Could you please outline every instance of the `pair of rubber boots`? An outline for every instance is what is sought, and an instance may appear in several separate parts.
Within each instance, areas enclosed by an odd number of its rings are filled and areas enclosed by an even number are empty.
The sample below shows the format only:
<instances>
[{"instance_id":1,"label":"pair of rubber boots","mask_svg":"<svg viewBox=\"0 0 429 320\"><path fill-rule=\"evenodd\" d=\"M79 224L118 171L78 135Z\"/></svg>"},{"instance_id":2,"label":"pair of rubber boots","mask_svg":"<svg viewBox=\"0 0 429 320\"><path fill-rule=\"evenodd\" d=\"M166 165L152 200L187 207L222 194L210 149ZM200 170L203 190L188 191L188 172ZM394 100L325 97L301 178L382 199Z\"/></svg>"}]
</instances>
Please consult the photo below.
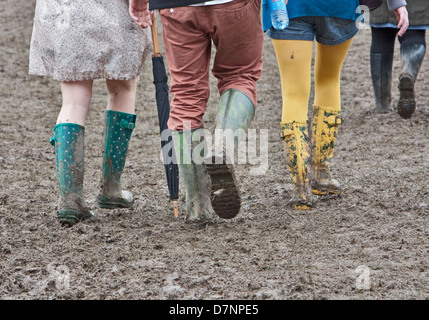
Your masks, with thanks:
<instances>
[{"instance_id":1,"label":"pair of rubber boots","mask_svg":"<svg viewBox=\"0 0 429 320\"><path fill-rule=\"evenodd\" d=\"M193 221L211 219L213 211L221 218L226 219L234 218L239 213L241 206L241 198L235 175L233 163L236 150L242 134L246 132L254 116L255 108L250 98L241 91L234 89L229 89L221 95L219 106L215 122L215 129L216 139L213 148L206 142L207 134L204 128L172 132L174 146L179 168L180 178L184 185L186 194L186 220ZM227 141L232 148L226 149L223 142L225 136Z\"/></svg>"},{"instance_id":2,"label":"pair of rubber boots","mask_svg":"<svg viewBox=\"0 0 429 320\"><path fill-rule=\"evenodd\" d=\"M313 207L312 195L327 196L335 196L340 194L341 190L340 185L337 180L332 179L329 169L329 165L333 156L338 130L338 126L341 124L340 111L331 110L321 107L313 106L313 117L311 125L311 139L309 139L309 130L307 122L293 122L281 124L281 135L284 145L285 153L287 157L287 165L294 187L289 205L296 210L306 210Z\"/></svg>"},{"instance_id":3,"label":"pair of rubber boots","mask_svg":"<svg viewBox=\"0 0 429 320\"><path fill-rule=\"evenodd\" d=\"M56 173L60 194L57 215L61 224L73 225L79 222L90 218L94 215L85 204L83 188L84 176L84 138L85 128L79 124L69 123L59 123L53 129L53 135L50 140L51 144L55 146L56 158ZM105 120L102 167L101 176L101 190L98 200L99 208L124 208L131 207L134 202L133 195L129 192L121 189L120 182L126 159L130 137L135 126L136 115L108 110L105 113Z\"/></svg>"},{"instance_id":4,"label":"pair of rubber boots","mask_svg":"<svg viewBox=\"0 0 429 320\"><path fill-rule=\"evenodd\" d=\"M415 110L416 106L414 87L423 59L425 55L426 47L424 44L416 44L402 47L400 51L402 62L402 70L399 77L399 88L400 96L398 101L397 112L401 117L406 119L411 117ZM371 62L371 73L376 105L375 111L378 113L386 113L394 110L391 104L391 92L392 76L393 54L372 53L370 56Z\"/></svg>"}]
</instances>

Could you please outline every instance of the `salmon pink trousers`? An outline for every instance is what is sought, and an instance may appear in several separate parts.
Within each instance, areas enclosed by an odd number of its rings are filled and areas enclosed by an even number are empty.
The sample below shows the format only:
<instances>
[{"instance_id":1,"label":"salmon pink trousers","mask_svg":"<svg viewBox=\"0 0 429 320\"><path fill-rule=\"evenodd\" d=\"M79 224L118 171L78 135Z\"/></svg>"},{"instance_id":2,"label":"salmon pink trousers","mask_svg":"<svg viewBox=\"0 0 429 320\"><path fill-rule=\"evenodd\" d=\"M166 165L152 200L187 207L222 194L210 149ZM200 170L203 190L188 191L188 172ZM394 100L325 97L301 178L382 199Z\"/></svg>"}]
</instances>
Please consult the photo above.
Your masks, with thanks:
<instances>
[{"instance_id":1,"label":"salmon pink trousers","mask_svg":"<svg viewBox=\"0 0 429 320\"><path fill-rule=\"evenodd\" d=\"M241 91L251 99L255 108L257 104L257 94L256 81L260 78L262 71L262 57L263 35L260 11L261 0L235 0L225 4L202 6L190 6L159 10L163 28L163 36L167 60L171 77L170 85L172 97L170 117L168 123L168 129L182 131L185 122L191 123L191 130L204 127L203 118L210 94L209 71L213 43L216 49L213 63L212 72L217 80L218 89L221 96L227 89L236 89Z\"/></svg>"}]
</instances>

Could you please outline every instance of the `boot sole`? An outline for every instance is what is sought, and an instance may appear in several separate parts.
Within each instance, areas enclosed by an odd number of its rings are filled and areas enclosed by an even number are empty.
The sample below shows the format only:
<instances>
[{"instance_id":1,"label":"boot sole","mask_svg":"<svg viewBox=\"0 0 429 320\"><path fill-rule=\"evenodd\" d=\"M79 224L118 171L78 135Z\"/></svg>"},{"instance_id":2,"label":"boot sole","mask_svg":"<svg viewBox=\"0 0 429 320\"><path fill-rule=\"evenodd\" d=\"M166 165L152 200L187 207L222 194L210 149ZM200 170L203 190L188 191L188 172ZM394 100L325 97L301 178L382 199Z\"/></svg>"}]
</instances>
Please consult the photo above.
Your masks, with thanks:
<instances>
[{"instance_id":1,"label":"boot sole","mask_svg":"<svg viewBox=\"0 0 429 320\"><path fill-rule=\"evenodd\" d=\"M83 214L75 211L63 211L57 213L58 219L61 224L71 226L76 224L85 220L91 219L94 215L95 214L91 212L87 214Z\"/></svg>"},{"instance_id":2,"label":"boot sole","mask_svg":"<svg viewBox=\"0 0 429 320\"><path fill-rule=\"evenodd\" d=\"M220 158L215 157L211 157L211 164L205 163L204 165L206 170L210 176L211 180L211 200L212 206L215 212L220 218L227 219L231 219L237 216L241 208L241 202L239 190L236 185L236 181L234 171L231 165L224 163L224 161L220 164L216 164L216 158L219 163Z\"/></svg>"},{"instance_id":3,"label":"boot sole","mask_svg":"<svg viewBox=\"0 0 429 320\"><path fill-rule=\"evenodd\" d=\"M335 190L317 189L314 189L313 187L312 192L315 195L321 196L330 195L340 195L341 193L341 191Z\"/></svg>"},{"instance_id":4,"label":"boot sole","mask_svg":"<svg viewBox=\"0 0 429 320\"><path fill-rule=\"evenodd\" d=\"M298 211L302 211L309 210L313 208L313 205L311 203L307 202L294 201L289 203L289 205L294 209Z\"/></svg>"},{"instance_id":5,"label":"boot sole","mask_svg":"<svg viewBox=\"0 0 429 320\"><path fill-rule=\"evenodd\" d=\"M376 108L374 109L375 113L381 114L385 114L393 112L394 110L392 106L387 106L389 107L384 107Z\"/></svg>"},{"instance_id":6,"label":"boot sole","mask_svg":"<svg viewBox=\"0 0 429 320\"><path fill-rule=\"evenodd\" d=\"M413 81L410 77L406 76L401 76L400 79L399 85L400 97L398 101L398 113L402 118L407 119L411 117L415 110L416 106L414 91L414 85Z\"/></svg>"},{"instance_id":7,"label":"boot sole","mask_svg":"<svg viewBox=\"0 0 429 320\"><path fill-rule=\"evenodd\" d=\"M117 203L99 203L99 207L102 208L107 209L124 208L129 208L133 205L127 206Z\"/></svg>"},{"instance_id":8,"label":"boot sole","mask_svg":"<svg viewBox=\"0 0 429 320\"><path fill-rule=\"evenodd\" d=\"M121 208L128 208L132 207L134 202L127 204L120 202L102 201L98 200L98 204L100 208L110 209Z\"/></svg>"},{"instance_id":9,"label":"boot sole","mask_svg":"<svg viewBox=\"0 0 429 320\"><path fill-rule=\"evenodd\" d=\"M339 196L341 193L341 187L337 180L333 179L331 180L333 184L322 184L315 182L318 180L314 179L311 184L312 193L315 195L320 196Z\"/></svg>"}]
</instances>

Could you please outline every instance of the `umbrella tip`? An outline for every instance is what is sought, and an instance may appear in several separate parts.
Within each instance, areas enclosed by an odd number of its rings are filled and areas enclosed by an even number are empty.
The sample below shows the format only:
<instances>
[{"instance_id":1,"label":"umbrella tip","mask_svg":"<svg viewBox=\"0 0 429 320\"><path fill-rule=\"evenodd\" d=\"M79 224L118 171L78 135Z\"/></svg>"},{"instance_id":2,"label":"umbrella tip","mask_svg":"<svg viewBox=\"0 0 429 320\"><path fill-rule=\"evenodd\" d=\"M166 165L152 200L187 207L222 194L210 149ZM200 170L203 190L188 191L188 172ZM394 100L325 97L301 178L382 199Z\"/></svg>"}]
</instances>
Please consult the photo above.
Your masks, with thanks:
<instances>
[{"instance_id":1,"label":"umbrella tip","mask_svg":"<svg viewBox=\"0 0 429 320\"><path fill-rule=\"evenodd\" d=\"M173 205L174 215L177 219L178 216L178 205L177 201L173 201Z\"/></svg>"}]
</instances>

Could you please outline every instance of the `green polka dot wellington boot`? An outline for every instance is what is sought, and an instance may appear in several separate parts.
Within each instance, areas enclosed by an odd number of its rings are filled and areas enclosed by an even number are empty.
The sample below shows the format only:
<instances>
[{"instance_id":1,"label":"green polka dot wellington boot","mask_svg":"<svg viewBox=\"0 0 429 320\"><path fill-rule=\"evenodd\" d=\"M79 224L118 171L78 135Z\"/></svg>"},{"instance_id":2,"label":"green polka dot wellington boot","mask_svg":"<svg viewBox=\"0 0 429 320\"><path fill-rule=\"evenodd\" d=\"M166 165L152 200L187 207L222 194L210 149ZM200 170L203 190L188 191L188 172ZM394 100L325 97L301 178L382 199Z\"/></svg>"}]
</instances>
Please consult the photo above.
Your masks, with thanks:
<instances>
[{"instance_id":1,"label":"green polka dot wellington boot","mask_svg":"<svg viewBox=\"0 0 429 320\"><path fill-rule=\"evenodd\" d=\"M101 191L98 200L99 207L111 209L116 208L127 208L132 206L134 202L134 196L128 191L122 190L121 185L121 177L125 164L129 143L133 129L135 128L136 114L131 114L109 110L106 110L105 117L105 123L102 166L101 175Z\"/></svg>"},{"instance_id":2,"label":"green polka dot wellington boot","mask_svg":"<svg viewBox=\"0 0 429 320\"><path fill-rule=\"evenodd\" d=\"M60 123L55 126L53 130L53 136L50 140L51 144L54 145L56 154L56 174L59 187L60 195L57 214L60 223L67 225L73 225L81 221L91 218L93 214L86 206L83 195L84 165L84 134L85 128L81 125L70 123Z\"/></svg>"}]
</instances>

